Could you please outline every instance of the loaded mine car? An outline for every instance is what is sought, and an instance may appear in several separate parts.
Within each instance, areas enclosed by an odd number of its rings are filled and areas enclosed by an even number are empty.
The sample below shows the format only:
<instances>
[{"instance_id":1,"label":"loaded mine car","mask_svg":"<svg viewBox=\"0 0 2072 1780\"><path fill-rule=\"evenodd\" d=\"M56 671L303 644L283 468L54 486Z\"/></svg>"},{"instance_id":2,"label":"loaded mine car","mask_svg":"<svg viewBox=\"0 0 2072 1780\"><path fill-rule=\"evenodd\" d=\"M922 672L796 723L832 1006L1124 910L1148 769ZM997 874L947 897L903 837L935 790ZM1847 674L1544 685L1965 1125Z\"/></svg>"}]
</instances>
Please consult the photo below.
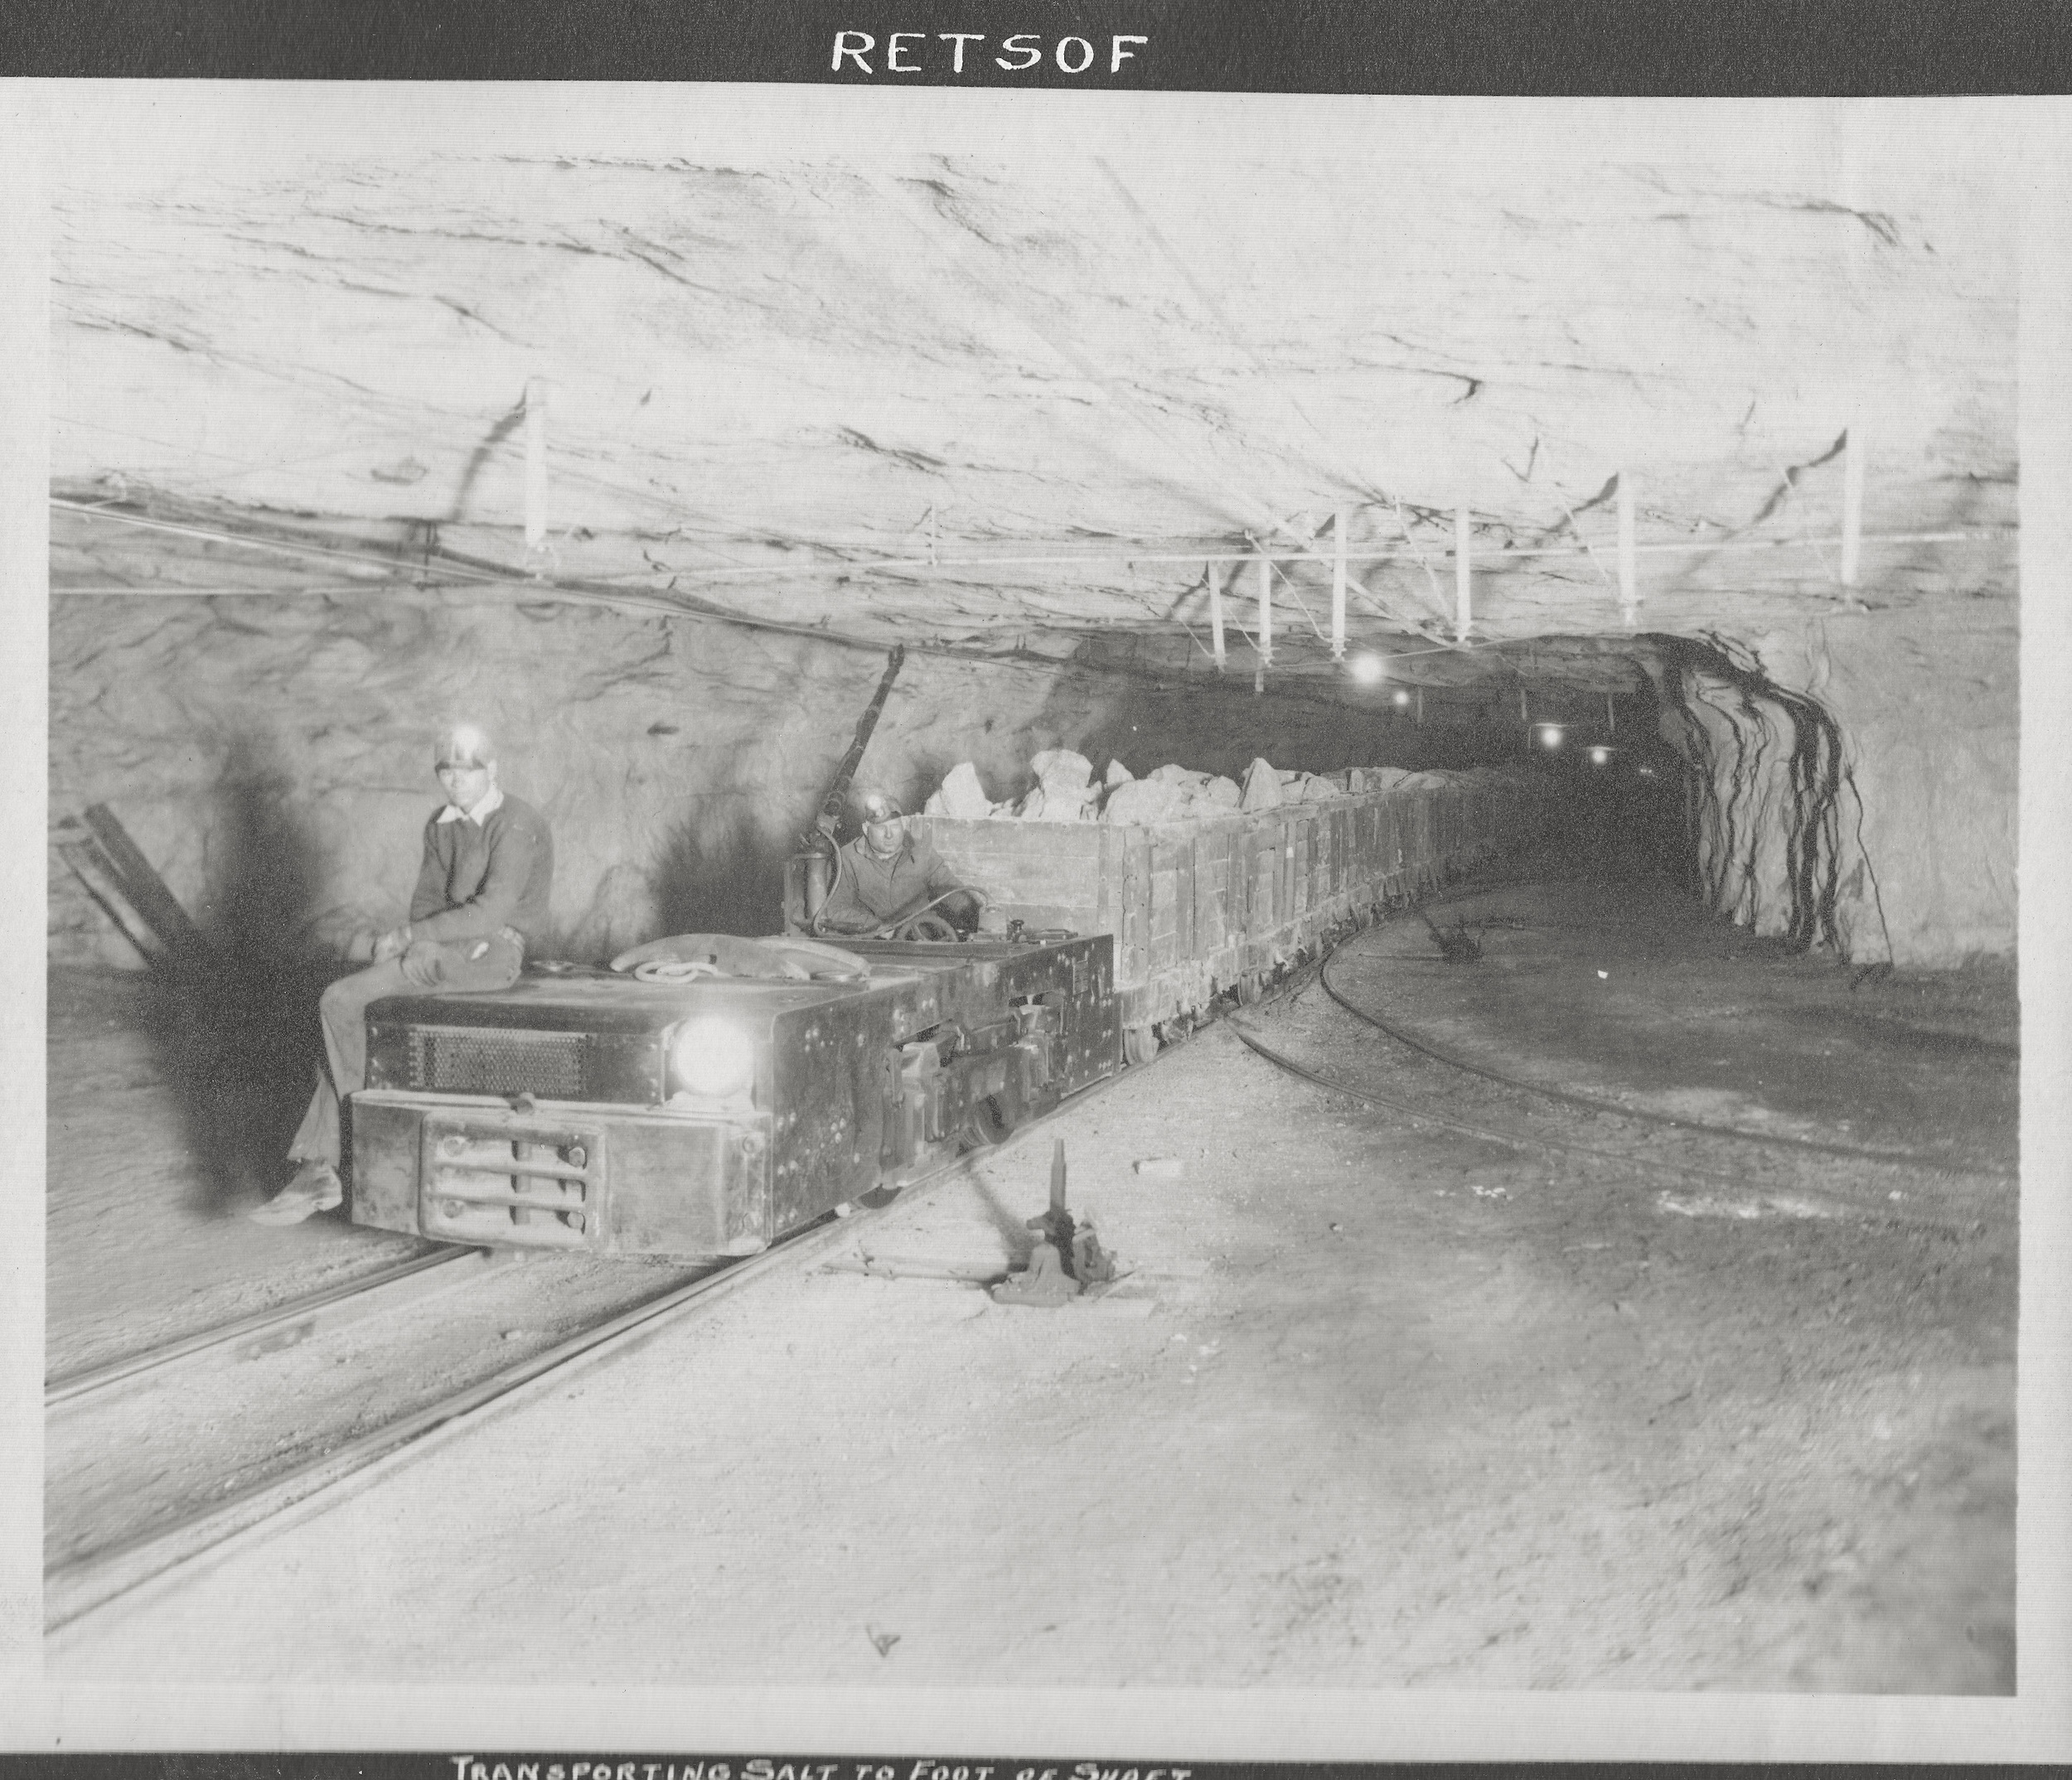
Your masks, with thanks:
<instances>
[{"instance_id":1,"label":"loaded mine car","mask_svg":"<svg viewBox=\"0 0 2072 1780\"><path fill-rule=\"evenodd\" d=\"M762 942L708 935L656 943L712 955L690 980L658 980L583 967L535 969L501 992L393 996L368 1009L368 1086L348 1103L350 1206L356 1222L457 1243L686 1256L744 1255L877 1188L898 1186L970 1145L991 1143L1129 1061L1143 1062L1222 995L1251 1000L1264 981L1343 931L1533 837L1536 804L1514 776L1479 771L1405 776L1370 790L1353 776L1331 800L1183 825L1024 824L915 819L985 904L990 931L962 941L810 939L816 882L803 854L787 879L785 935ZM768 974L788 957L796 975Z\"/></svg>"},{"instance_id":2,"label":"loaded mine car","mask_svg":"<svg viewBox=\"0 0 2072 1780\"><path fill-rule=\"evenodd\" d=\"M1121 1046L1110 938L982 939L952 945L863 940L839 942L856 974L845 980L703 974L675 982L583 969L530 972L501 992L394 996L369 1009L368 1086L350 1100L350 1213L356 1222L457 1243L575 1250L604 1255L743 1255L873 1190L899 1185L970 1144L990 1143L1119 1067Z\"/></svg>"}]
</instances>

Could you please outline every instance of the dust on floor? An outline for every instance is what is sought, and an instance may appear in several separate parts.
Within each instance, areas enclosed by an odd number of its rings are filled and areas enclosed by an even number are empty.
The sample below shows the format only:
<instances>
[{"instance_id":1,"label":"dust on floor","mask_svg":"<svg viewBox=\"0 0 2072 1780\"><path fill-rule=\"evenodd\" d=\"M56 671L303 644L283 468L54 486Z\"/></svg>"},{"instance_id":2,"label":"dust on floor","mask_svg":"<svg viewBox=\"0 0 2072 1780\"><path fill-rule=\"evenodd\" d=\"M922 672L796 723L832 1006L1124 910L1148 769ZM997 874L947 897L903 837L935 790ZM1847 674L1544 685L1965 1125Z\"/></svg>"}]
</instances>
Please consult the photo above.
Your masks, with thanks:
<instances>
[{"instance_id":1,"label":"dust on floor","mask_svg":"<svg viewBox=\"0 0 2072 1780\"><path fill-rule=\"evenodd\" d=\"M141 1671L187 1681L604 1680L624 1685L1473 1687L2005 1693L2013 1686L2015 1231L2012 1213L1957 1230L1863 1219L1673 1216L1651 1183L1422 1126L1281 1075L1213 1028L1170 1057L856 1232L876 1254L976 1262L1017 1255L1045 1198L1051 1137L1066 1140L1072 1199L1156 1291L1151 1313L1001 1308L968 1286L820 1270L777 1278L171 1588L90 1616L49 1642L53 1679ZM1251 1014L1269 1035L1305 1013L1267 1004ZM1131 1167L1166 1155L1178 1174Z\"/></svg>"}]
</instances>

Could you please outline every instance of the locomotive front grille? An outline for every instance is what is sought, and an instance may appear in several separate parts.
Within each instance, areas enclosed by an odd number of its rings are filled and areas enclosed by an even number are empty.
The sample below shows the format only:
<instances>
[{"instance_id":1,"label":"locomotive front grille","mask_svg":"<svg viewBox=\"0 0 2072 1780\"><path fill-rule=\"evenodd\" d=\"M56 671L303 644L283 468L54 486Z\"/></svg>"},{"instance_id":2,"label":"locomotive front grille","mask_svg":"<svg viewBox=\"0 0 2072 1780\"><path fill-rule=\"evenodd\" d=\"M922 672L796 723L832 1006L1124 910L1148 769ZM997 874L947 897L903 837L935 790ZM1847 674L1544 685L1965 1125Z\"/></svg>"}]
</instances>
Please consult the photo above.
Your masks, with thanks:
<instances>
[{"instance_id":1,"label":"locomotive front grille","mask_svg":"<svg viewBox=\"0 0 2072 1780\"><path fill-rule=\"evenodd\" d=\"M417 1026L409 1029L407 1047L408 1087L423 1091L515 1096L526 1092L542 1098L574 1100L585 1097L590 1040L582 1033L514 1031L482 1028Z\"/></svg>"}]
</instances>

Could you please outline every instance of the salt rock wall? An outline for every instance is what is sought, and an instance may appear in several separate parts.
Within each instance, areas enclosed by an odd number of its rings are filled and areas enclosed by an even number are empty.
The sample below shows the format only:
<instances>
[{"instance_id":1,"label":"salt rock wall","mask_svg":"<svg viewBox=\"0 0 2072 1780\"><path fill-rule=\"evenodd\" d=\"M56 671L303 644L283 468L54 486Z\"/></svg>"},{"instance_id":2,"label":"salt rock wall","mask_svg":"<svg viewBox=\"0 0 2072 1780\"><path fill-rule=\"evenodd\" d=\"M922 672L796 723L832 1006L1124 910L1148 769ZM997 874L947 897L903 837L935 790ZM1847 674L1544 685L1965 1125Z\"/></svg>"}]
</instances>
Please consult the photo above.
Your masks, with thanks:
<instances>
[{"instance_id":1,"label":"salt rock wall","mask_svg":"<svg viewBox=\"0 0 2072 1780\"><path fill-rule=\"evenodd\" d=\"M443 721L474 719L498 738L506 788L545 809L556 839L554 917L564 955L591 961L665 932L772 931L778 919L782 861L806 825L885 666L879 655L797 636L488 591L239 597L92 596L57 599L52 612L50 791L53 816L109 804L206 933L253 956L279 958L336 948L354 928L399 921L416 872L423 823L439 801L428 749ZM969 758L997 796L1024 790L1032 753L1062 745L1145 771L1169 758L1222 770L1274 747L1278 763L1319 768L1389 759L1387 724L1357 724L1325 701L1177 685L1162 692L1111 675L971 661L910 653L867 752L860 776L918 805L953 764ZM134 968L143 960L53 855L49 936L53 960Z\"/></svg>"},{"instance_id":2,"label":"salt rock wall","mask_svg":"<svg viewBox=\"0 0 2072 1780\"><path fill-rule=\"evenodd\" d=\"M2018 645L2005 624L1915 612L1903 628L1867 614L1836 614L1729 652L1700 646L1673 646L1665 655L1663 733L1692 762L1697 877L1709 907L1758 931L1830 947L1848 960L1934 968L2016 952L2017 902Z\"/></svg>"}]
</instances>

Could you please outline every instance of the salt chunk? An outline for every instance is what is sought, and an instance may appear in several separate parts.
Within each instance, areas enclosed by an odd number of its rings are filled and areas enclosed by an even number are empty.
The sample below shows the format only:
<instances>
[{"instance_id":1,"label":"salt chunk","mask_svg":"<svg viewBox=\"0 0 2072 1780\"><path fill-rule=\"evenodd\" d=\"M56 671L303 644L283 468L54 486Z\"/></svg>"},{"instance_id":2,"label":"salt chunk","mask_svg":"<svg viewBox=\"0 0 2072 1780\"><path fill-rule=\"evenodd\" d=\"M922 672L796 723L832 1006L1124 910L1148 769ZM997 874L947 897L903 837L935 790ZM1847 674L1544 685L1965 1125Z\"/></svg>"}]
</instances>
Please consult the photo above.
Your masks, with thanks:
<instances>
[{"instance_id":1,"label":"salt chunk","mask_svg":"<svg viewBox=\"0 0 2072 1780\"><path fill-rule=\"evenodd\" d=\"M1135 780L1117 786L1108 796L1104 819L1110 823L1122 825L1153 823L1174 820L1185 810L1187 799L1171 784L1154 779Z\"/></svg>"},{"instance_id":2,"label":"salt chunk","mask_svg":"<svg viewBox=\"0 0 2072 1780\"><path fill-rule=\"evenodd\" d=\"M1091 786L1072 787L1053 780L1030 794L1031 798L1037 801L1037 806L1026 813L1033 819L1056 822L1080 820L1088 799L1093 795Z\"/></svg>"},{"instance_id":3,"label":"salt chunk","mask_svg":"<svg viewBox=\"0 0 2072 1780\"><path fill-rule=\"evenodd\" d=\"M1060 748L1040 752L1032 757L1029 767L1048 793L1058 789L1075 789L1087 786L1092 776L1091 763L1085 756L1071 750Z\"/></svg>"},{"instance_id":4,"label":"salt chunk","mask_svg":"<svg viewBox=\"0 0 2072 1780\"><path fill-rule=\"evenodd\" d=\"M945 777L937 792L928 801L927 813L969 820L983 819L992 813L993 806L987 796L973 764L968 761L956 764Z\"/></svg>"}]
</instances>

